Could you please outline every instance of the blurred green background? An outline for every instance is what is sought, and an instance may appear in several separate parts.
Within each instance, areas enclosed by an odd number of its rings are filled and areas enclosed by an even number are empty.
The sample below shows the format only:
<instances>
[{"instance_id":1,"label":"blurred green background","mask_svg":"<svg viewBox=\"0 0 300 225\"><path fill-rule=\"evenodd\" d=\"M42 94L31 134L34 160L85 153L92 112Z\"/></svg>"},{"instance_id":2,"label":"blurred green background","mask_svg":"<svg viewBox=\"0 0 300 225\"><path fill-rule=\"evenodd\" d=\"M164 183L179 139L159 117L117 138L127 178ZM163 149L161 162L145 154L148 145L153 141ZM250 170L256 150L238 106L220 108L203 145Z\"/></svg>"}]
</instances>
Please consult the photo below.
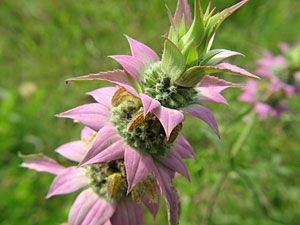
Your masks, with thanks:
<instances>
[{"instance_id":1,"label":"blurred green background","mask_svg":"<svg viewBox=\"0 0 300 225\"><path fill-rule=\"evenodd\" d=\"M53 154L53 150L64 142L77 139L81 127L68 120L56 119L54 114L91 100L83 94L102 85L97 83L76 83L66 86L63 80L72 75L81 75L102 70L112 69L117 66L107 55L129 53L129 48L123 35L125 33L153 47L158 53L162 52L163 42L161 36L167 31L169 24L165 3L174 11L176 0L78 0L74 1L62 0L0 0L0 225L25 225L61 224L66 222L68 211L76 195L56 197L49 200L44 199L53 176L20 168L21 159L17 155L19 151L25 154L42 152L64 163L63 159ZM215 201L216 185L228 167L228 151L239 136L245 124L243 120L234 120L249 105L239 103L236 98L241 93L237 90L225 92L231 106L211 106L216 113L222 132L222 140L217 140L204 123L188 120L184 128L184 133L191 142L197 153L197 161L187 161L192 179L191 184L178 176L176 183L181 199L181 225L213 224L224 225L247 225L300 224L300 131L300 105L298 99L291 99L289 103L295 112L291 115L286 115L280 120L271 119L257 123L244 143L235 163L238 170L229 172ZM254 69L254 63L265 48L275 51L278 41L292 42L297 40L300 23L300 1L290 0L250 0L250 2L230 18L220 30L217 36L215 46L239 51L245 54L246 58L234 59L249 70ZM162 209L155 221L147 214L145 224L166 225L166 212ZM219 10L237 2L237 0L214 0L213 3ZM202 0L205 6L209 1Z\"/></svg>"}]
</instances>

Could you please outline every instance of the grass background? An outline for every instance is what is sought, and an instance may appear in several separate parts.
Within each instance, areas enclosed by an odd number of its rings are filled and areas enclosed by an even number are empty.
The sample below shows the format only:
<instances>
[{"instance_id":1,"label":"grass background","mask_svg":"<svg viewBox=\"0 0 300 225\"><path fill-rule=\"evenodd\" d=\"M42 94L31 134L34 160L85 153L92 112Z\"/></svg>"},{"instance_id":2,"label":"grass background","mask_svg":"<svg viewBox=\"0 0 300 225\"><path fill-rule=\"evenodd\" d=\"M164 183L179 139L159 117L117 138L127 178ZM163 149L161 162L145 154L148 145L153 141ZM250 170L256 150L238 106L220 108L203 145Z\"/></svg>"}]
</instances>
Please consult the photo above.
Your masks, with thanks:
<instances>
[{"instance_id":1,"label":"grass background","mask_svg":"<svg viewBox=\"0 0 300 225\"><path fill-rule=\"evenodd\" d=\"M75 1L61 0L0 0L0 7L0 213L0 225L26 225L61 224L66 221L68 212L75 195L56 197L46 201L44 197L53 177L20 168L21 159L17 157L17 152L28 153L42 152L63 162L52 150L64 142L77 139L81 127L69 121L54 118L54 114L91 100L83 93L98 87L99 83L82 83L66 86L63 81L71 75L80 75L96 71L111 69L117 66L107 55L129 53L129 49L123 34L125 33L149 45L161 54L163 42L161 36L167 31L169 24L167 14L164 7L165 1L173 11L177 1L150 0L79 0ZM218 225L287 224L300 224L300 180L300 138L299 128L300 122L300 105L298 99L291 99L290 103L294 111L293 115L286 115L280 120L270 119L265 122L257 122L237 158L237 167L247 177L242 179L235 170L230 172L217 199L211 219L206 220L207 206L217 181L228 166L227 152L238 137L245 125L244 121L239 120L228 126L228 122L233 121L247 106L238 102L236 98L240 92L235 90L226 93L231 106L211 106L216 113L222 132L222 141L217 140L209 129L203 123L188 119L183 131L197 152L197 161L187 161L192 179L191 184L179 177L175 181L181 197L181 225L218 224ZM298 37L300 21L300 2L292 0L251 0L248 4L231 17L220 30L216 39L215 46L243 52L247 57L234 60L249 70L253 69L255 60L260 56L263 49L268 48L275 52L278 41L295 42ZM162 209L154 223L148 214L145 219L145 224L166 224L166 213ZM219 10L236 2L236 0L214 0L213 3ZM208 2L203 0L204 6Z\"/></svg>"}]
</instances>

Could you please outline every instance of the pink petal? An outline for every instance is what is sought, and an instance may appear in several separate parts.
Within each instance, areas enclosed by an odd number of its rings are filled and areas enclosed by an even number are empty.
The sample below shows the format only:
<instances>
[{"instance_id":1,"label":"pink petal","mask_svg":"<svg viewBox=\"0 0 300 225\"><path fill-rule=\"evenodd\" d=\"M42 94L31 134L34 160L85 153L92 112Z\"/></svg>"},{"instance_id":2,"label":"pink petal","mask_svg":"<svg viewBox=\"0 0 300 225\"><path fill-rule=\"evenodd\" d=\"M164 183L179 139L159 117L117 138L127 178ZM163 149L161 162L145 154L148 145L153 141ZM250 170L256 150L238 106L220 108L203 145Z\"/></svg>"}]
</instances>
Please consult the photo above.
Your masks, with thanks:
<instances>
[{"instance_id":1,"label":"pink petal","mask_svg":"<svg viewBox=\"0 0 300 225\"><path fill-rule=\"evenodd\" d=\"M150 112L151 112L156 108L160 106L160 103L156 100L152 98L145 94L140 94L140 97L143 105L144 111L144 116L145 116Z\"/></svg>"},{"instance_id":2,"label":"pink petal","mask_svg":"<svg viewBox=\"0 0 300 225\"><path fill-rule=\"evenodd\" d=\"M91 148L88 151L88 152L85 157L81 162L80 165L82 165L96 156L102 151L109 147L110 146L118 140L120 140L120 138L115 129L115 128L109 125L108 125L99 130L99 131L96 136Z\"/></svg>"},{"instance_id":3,"label":"pink petal","mask_svg":"<svg viewBox=\"0 0 300 225\"><path fill-rule=\"evenodd\" d=\"M131 51L133 56L143 62L145 66L146 66L152 63L159 61L160 59L156 53L149 47L142 43L129 37L130 36L126 36L127 39L130 45Z\"/></svg>"},{"instance_id":4,"label":"pink petal","mask_svg":"<svg viewBox=\"0 0 300 225\"><path fill-rule=\"evenodd\" d=\"M182 21L183 17L185 20L186 29L187 28L189 28L192 23L192 17L190 8L187 0L178 0L176 11L173 19L176 26L179 26Z\"/></svg>"},{"instance_id":5,"label":"pink petal","mask_svg":"<svg viewBox=\"0 0 300 225\"><path fill-rule=\"evenodd\" d=\"M238 66L227 63L221 63L221 64L214 66L214 68L222 70L225 72L229 72L238 74L243 75L248 77L253 78L259 79L259 77L249 72L242 68L238 67Z\"/></svg>"},{"instance_id":6,"label":"pink petal","mask_svg":"<svg viewBox=\"0 0 300 225\"><path fill-rule=\"evenodd\" d=\"M179 223L179 198L176 190L172 185L172 180L174 176L174 172L162 166L157 166L156 170L154 170L156 180L157 180L161 191L163 195L167 202L169 223L171 225L178 225Z\"/></svg>"},{"instance_id":7,"label":"pink petal","mask_svg":"<svg viewBox=\"0 0 300 225\"><path fill-rule=\"evenodd\" d=\"M128 187L128 192L130 192L134 187L137 184L141 181L152 172L153 164L153 162L150 156L144 155L138 152L129 146L126 146L124 158L124 162L126 171Z\"/></svg>"},{"instance_id":8,"label":"pink petal","mask_svg":"<svg viewBox=\"0 0 300 225\"><path fill-rule=\"evenodd\" d=\"M201 97L200 101L205 101L212 102L228 104L225 98L221 95L221 92L226 89L232 87L238 87L241 85L231 83L221 79L211 76L205 76L201 81L197 89Z\"/></svg>"},{"instance_id":9,"label":"pink petal","mask_svg":"<svg viewBox=\"0 0 300 225\"><path fill-rule=\"evenodd\" d=\"M143 223L143 207L142 207L138 204L129 200L127 200L125 201L119 202L118 204L115 212L111 219L111 223L114 225L142 225Z\"/></svg>"},{"instance_id":10,"label":"pink petal","mask_svg":"<svg viewBox=\"0 0 300 225\"><path fill-rule=\"evenodd\" d=\"M84 127L81 132L81 140L88 141L95 132L95 131L91 129L88 127Z\"/></svg>"},{"instance_id":11,"label":"pink petal","mask_svg":"<svg viewBox=\"0 0 300 225\"><path fill-rule=\"evenodd\" d=\"M111 100L113 96L118 89L119 88L113 87L104 87L106 88L102 88L86 93L91 96L99 103L107 107L107 108L111 108Z\"/></svg>"},{"instance_id":12,"label":"pink petal","mask_svg":"<svg viewBox=\"0 0 300 225\"><path fill-rule=\"evenodd\" d=\"M192 105L188 107L181 110L188 113L193 116L202 120L210 126L219 137L220 137L220 135L217 123L212 111L205 107L200 105Z\"/></svg>"},{"instance_id":13,"label":"pink petal","mask_svg":"<svg viewBox=\"0 0 300 225\"><path fill-rule=\"evenodd\" d=\"M92 164L105 162L115 160L122 159L124 156L124 151L125 145L122 140L120 140L112 144L103 150L98 154L97 155L86 162L80 165L83 165L81 166Z\"/></svg>"},{"instance_id":14,"label":"pink petal","mask_svg":"<svg viewBox=\"0 0 300 225\"><path fill-rule=\"evenodd\" d=\"M100 72L83 76L77 77L73 77L66 80L67 83L73 81L84 81L88 80L93 81L105 81L116 84L117 85L123 87L130 93L138 97L138 93L136 91L131 85L131 79L129 75L123 70L113 70L115 71Z\"/></svg>"},{"instance_id":15,"label":"pink petal","mask_svg":"<svg viewBox=\"0 0 300 225\"><path fill-rule=\"evenodd\" d=\"M102 128L109 120L109 117L110 113L108 109L102 105L98 103L90 103L92 104L88 104L80 106L65 112L59 114L56 116L63 118L70 118L74 120L78 120L79 121L86 126L87 126L94 130L98 130Z\"/></svg>"},{"instance_id":16,"label":"pink petal","mask_svg":"<svg viewBox=\"0 0 300 225\"><path fill-rule=\"evenodd\" d=\"M171 109L161 106L162 107L157 107L157 108L153 110L153 112L155 115L160 121L165 131L168 140L174 128L178 125L183 122L184 118L184 114L177 110Z\"/></svg>"},{"instance_id":17,"label":"pink petal","mask_svg":"<svg viewBox=\"0 0 300 225\"><path fill-rule=\"evenodd\" d=\"M72 161L79 162L83 159L87 152L88 148L88 146L82 141L72 141L74 142L67 143L57 148L55 151L59 153L59 154Z\"/></svg>"},{"instance_id":18,"label":"pink petal","mask_svg":"<svg viewBox=\"0 0 300 225\"><path fill-rule=\"evenodd\" d=\"M284 42L279 42L278 46L282 53L286 54L287 53L290 51L290 47L288 43Z\"/></svg>"},{"instance_id":19,"label":"pink petal","mask_svg":"<svg viewBox=\"0 0 300 225\"><path fill-rule=\"evenodd\" d=\"M157 214L160 207L160 197L159 190L157 190L157 200L154 202L152 202L152 201L147 195L144 197L143 204L147 207L151 214L152 214L153 218L155 218Z\"/></svg>"},{"instance_id":20,"label":"pink petal","mask_svg":"<svg viewBox=\"0 0 300 225\"><path fill-rule=\"evenodd\" d=\"M72 207L69 214L68 223L70 225L101 225L107 222L115 212L115 207L113 204L109 203L102 199L89 188L81 193L77 198Z\"/></svg>"},{"instance_id":21,"label":"pink petal","mask_svg":"<svg viewBox=\"0 0 300 225\"><path fill-rule=\"evenodd\" d=\"M270 116L274 116L276 115L276 111L270 106L264 103L257 103L255 106L255 110L257 113L260 119L261 120L265 120L270 114Z\"/></svg>"},{"instance_id":22,"label":"pink petal","mask_svg":"<svg viewBox=\"0 0 300 225\"><path fill-rule=\"evenodd\" d=\"M238 98L242 101L246 102L255 103L257 100L257 83L254 81L251 80L247 82L247 83L243 88L244 91L243 94Z\"/></svg>"},{"instance_id":23,"label":"pink petal","mask_svg":"<svg viewBox=\"0 0 300 225\"><path fill-rule=\"evenodd\" d=\"M187 167L185 165L180 155L175 151L170 151L170 153L165 157L160 157L160 162L170 169L181 174L182 175L188 180L190 180L190 178Z\"/></svg>"},{"instance_id":24,"label":"pink petal","mask_svg":"<svg viewBox=\"0 0 300 225\"><path fill-rule=\"evenodd\" d=\"M88 184L88 179L85 174L85 170L82 168L70 167L63 170L63 171L59 173L53 182L48 193L47 198L49 198L55 195L59 195L66 194L76 191L82 188Z\"/></svg>"},{"instance_id":25,"label":"pink petal","mask_svg":"<svg viewBox=\"0 0 300 225\"><path fill-rule=\"evenodd\" d=\"M35 170L41 172L46 172L51 173L56 175L58 174L65 169L64 167L59 164L55 161L47 157L40 157L40 158L23 162L21 166L27 168Z\"/></svg>"},{"instance_id":26,"label":"pink petal","mask_svg":"<svg viewBox=\"0 0 300 225\"><path fill-rule=\"evenodd\" d=\"M115 55L113 56L109 56L112 58L120 64L128 74L132 76L135 80L139 80L141 76L141 72L144 68L145 66L141 60L133 56L123 55Z\"/></svg>"},{"instance_id":27,"label":"pink petal","mask_svg":"<svg viewBox=\"0 0 300 225\"><path fill-rule=\"evenodd\" d=\"M183 158L194 158L195 156L195 154L192 147L188 141L186 140L182 134L180 134L177 139L176 139L172 148L171 151L175 151L179 153L179 155Z\"/></svg>"}]
</instances>

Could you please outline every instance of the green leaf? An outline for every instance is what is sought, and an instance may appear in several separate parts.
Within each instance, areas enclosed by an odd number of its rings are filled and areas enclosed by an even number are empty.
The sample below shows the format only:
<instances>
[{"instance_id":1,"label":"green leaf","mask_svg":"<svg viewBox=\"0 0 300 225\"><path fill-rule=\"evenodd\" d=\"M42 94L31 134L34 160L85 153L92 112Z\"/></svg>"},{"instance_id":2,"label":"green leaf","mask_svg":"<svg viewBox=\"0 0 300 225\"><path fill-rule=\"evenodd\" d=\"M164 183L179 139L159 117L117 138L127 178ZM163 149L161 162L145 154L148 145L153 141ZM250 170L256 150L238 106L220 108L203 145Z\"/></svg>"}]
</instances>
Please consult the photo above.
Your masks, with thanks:
<instances>
[{"instance_id":1,"label":"green leaf","mask_svg":"<svg viewBox=\"0 0 300 225\"><path fill-rule=\"evenodd\" d=\"M242 56L244 55L238 52L233 51L224 49L216 49L209 51L203 58L203 59L200 63L200 65L207 65L211 66L216 65L222 62L228 58L235 56L239 56L238 55Z\"/></svg>"},{"instance_id":2,"label":"green leaf","mask_svg":"<svg viewBox=\"0 0 300 225\"><path fill-rule=\"evenodd\" d=\"M162 58L162 68L163 72L167 74L171 79L171 80L175 80L179 78L183 73L185 70L186 65L185 62L185 58L181 52L173 42L166 38L165 42L164 51Z\"/></svg>"}]
</instances>

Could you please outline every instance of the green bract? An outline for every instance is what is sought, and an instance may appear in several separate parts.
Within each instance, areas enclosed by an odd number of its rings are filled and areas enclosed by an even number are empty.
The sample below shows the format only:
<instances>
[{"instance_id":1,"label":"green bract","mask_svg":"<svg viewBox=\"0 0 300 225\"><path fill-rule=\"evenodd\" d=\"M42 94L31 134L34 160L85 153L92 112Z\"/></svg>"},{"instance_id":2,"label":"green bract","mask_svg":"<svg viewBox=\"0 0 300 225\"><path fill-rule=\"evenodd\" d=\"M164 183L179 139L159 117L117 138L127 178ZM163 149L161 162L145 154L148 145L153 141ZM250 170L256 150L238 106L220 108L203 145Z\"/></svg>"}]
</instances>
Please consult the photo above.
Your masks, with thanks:
<instances>
[{"instance_id":1,"label":"green bract","mask_svg":"<svg viewBox=\"0 0 300 225\"><path fill-rule=\"evenodd\" d=\"M165 41L162 63L162 70L169 76L172 81L181 86L188 87L193 87L198 83L205 74L205 70L201 69L197 71L197 75L193 74L196 78L191 76L189 69L194 66L214 66L222 62L229 57L237 55L241 55L240 53L222 49L211 50L212 45L217 31L221 24L235 11L247 2L249 0L244 0L231 7L228 8L214 15L215 9L211 9L210 4L204 13L199 0L195 0L194 19L189 21L190 12L187 9L183 10L182 15L177 14L181 12L178 8L175 17L176 18L171 18L171 27L168 36ZM215 69L213 73L223 72L225 71ZM240 75L245 75L241 73L234 73Z\"/></svg>"}]
</instances>

